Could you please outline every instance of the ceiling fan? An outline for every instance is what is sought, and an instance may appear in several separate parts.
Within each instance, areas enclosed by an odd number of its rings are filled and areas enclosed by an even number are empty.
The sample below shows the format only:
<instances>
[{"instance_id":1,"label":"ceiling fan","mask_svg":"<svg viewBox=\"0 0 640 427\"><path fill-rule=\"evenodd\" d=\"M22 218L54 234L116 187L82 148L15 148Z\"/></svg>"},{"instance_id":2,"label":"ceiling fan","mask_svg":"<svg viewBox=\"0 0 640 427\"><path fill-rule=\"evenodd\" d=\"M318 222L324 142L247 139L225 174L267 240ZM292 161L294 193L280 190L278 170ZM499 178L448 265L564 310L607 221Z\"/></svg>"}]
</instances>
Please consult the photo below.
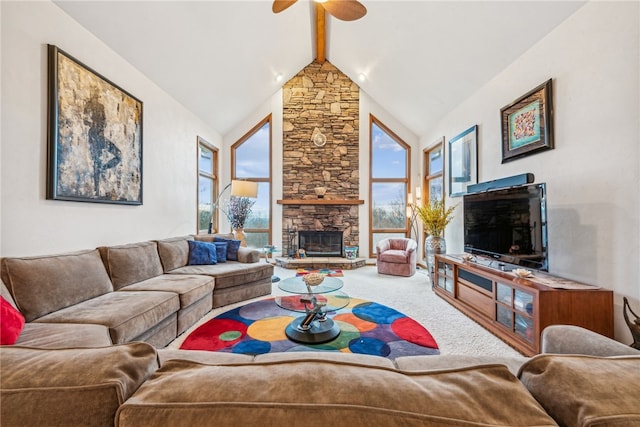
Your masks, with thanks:
<instances>
[{"instance_id":1,"label":"ceiling fan","mask_svg":"<svg viewBox=\"0 0 640 427\"><path fill-rule=\"evenodd\" d=\"M330 14L336 18L345 21L352 21L363 17L367 11L364 5L363 5L357 0L313 0L325 9ZM275 14L283 11L298 1L296 0L274 0L272 10Z\"/></svg>"}]
</instances>

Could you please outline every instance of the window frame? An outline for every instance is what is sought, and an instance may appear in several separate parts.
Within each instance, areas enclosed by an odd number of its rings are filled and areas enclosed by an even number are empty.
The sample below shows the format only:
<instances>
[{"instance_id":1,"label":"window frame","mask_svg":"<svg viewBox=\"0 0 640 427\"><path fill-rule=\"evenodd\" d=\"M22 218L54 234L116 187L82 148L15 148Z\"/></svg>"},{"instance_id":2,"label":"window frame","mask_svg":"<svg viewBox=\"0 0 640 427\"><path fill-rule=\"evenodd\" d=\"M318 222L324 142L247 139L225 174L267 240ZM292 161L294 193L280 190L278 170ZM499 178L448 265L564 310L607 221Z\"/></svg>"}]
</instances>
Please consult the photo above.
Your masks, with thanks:
<instances>
[{"instance_id":1,"label":"window frame","mask_svg":"<svg viewBox=\"0 0 640 427\"><path fill-rule=\"evenodd\" d=\"M218 149L203 138L197 135L196 154L196 169L197 173L196 182L196 234L207 234L210 230L208 226L207 229L200 229L200 179L204 178L212 180L212 189L211 200L212 208L218 193L219 181L217 172L218 168ZM212 170L209 172L201 171L200 166L200 150L202 147L212 152L212 160L211 158ZM217 208L211 211L213 222L211 227L211 231L219 229L219 217Z\"/></svg>"},{"instance_id":2,"label":"window frame","mask_svg":"<svg viewBox=\"0 0 640 427\"><path fill-rule=\"evenodd\" d=\"M269 245L273 238L273 185L272 181L273 177L272 164L273 140L273 130L272 115L269 114L234 143L230 148L231 175L231 179L241 179L258 183L265 182L269 184L269 194L268 198L269 212L269 224L267 229L244 228L245 233L262 233L267 232ZM268 161L268 177L264 177L236 178L236 149L248 140L260 129L268 122L269 128L268 148L269 152Z\"/></svg>"},{"instance_id":3,"label":"window frame","mask_svg":"<svg viewBox=\"0 0 640 427\"><path fill-rule=\"evenodd\" d=\"M431 181L440 178L442 181L442 196L441 200L445 200L445 181L444 183L445 170L447 166L445 156L445 144L444 137L443 137L423 150L423 162L424 168L421 199L424 204L429 203L432 198L430 191L431 187L430 185ZM440 149L442 166L440 172L431 173L431 153ZM428 236L428 232L423 227L421 235L422 237L422 242L424 242ZM426 260L426 253L423 253L422 259Z\"/></svg>"},{"instance_id":4,"label":"window frame","mask_svg":"<svg viewBox=\"0 0 640 427\"><path fill-rule=\"evenodd\" d=\"M404 206L407 206L408 200L408 195L411 191L411 146L408 144L387 126L372 114L370 114L369 119L369 226L369 257L375 257L375 244L378 243L373 241L374 234L387 233L393 233L404 234L405 238L410 232L410 219L405 210L405 225L403 229L380 229L374 228L373 219L373 209L374 205L373 196L373 190L374 184L381 183L401 183L405 185L405 191L403 197ZM405 149L405 173L404 178L373 178L373 133L372 129L374 124L378 127L403 148Z\"/></svg>"}]
</instances>

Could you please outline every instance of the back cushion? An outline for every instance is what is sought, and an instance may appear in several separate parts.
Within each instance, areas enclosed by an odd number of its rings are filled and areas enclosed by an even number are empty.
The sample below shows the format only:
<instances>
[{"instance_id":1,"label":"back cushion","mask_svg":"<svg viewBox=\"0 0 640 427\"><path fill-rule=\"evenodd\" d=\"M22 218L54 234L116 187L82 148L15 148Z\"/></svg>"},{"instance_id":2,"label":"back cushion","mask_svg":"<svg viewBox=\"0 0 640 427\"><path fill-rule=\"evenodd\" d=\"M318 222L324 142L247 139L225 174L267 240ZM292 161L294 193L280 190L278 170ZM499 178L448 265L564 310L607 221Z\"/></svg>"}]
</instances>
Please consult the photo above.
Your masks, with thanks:
<instances>
[{"instance_id":1,"label":"back cushion","mask_svg":"<svg viewBox=\"0 0 640 427\"><path fill-rule=\"evenodd\" d=\"M2 278L12 294L16 305L28 322L47 314L78 303L113 291L113 287L101 258L98 249L94 250L38 257L6 258L2 259Z\"/></svg>"},{"instance_id":2,"label":"back cushion","mask_svg":"<svg viewBox=\"0 0 640 427\"><path fill-rule=\"evenodd\" d=\"M22 347L4 347L0 353L0 363L3 367L0 376L2 387L0 391L0 417L3 426L77 426L84 425L113 427L117 409L158 368L157 353L151 345L144 342L98 348L42 349Z\"/></svg>"},{"instance_id":3,"label":"back cushion","mask_svg":"<svg viewBox=\"0 0 640 427\"><path fill-rule=\"evenodd\" d=\"M189 246L187 242L193 236L184 236L157 241L158 251L165 273L180 267L187 265L189 254Z\"/></svg>"},{"instance_id":4,"label":"back cushion","mask_svg":"<svg viewBox=\"0 0 640 427\"><path fill-rule=\"evenodd\" d=\"M113 283L114 290L117 290L125 286L164 274L157 248L156 242L141 242L126 245L106 247L101 247L100 250L105 265Z\"/></svg>"}]
</instances>

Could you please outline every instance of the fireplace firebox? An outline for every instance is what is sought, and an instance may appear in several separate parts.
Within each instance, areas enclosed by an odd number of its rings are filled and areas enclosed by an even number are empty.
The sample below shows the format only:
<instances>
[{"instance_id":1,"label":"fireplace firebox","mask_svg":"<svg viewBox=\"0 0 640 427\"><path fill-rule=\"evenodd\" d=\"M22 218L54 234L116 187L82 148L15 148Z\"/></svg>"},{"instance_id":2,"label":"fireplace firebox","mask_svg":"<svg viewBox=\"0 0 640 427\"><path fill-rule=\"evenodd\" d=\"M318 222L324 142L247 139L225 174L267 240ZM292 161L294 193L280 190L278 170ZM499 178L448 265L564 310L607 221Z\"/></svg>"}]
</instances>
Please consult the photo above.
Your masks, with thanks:
<instances>
[{"instance_id":1,"label":"fireplace firebox","mask_svg":"<svg viewBox=\"0 0 640 427\"><path fill-rule=\"evenodd\" d=\"M306 256L313 257L342 257L343 247L343 233L340 231L298 231L298 247L305 250Z\"/></svg>"}]
</instances>

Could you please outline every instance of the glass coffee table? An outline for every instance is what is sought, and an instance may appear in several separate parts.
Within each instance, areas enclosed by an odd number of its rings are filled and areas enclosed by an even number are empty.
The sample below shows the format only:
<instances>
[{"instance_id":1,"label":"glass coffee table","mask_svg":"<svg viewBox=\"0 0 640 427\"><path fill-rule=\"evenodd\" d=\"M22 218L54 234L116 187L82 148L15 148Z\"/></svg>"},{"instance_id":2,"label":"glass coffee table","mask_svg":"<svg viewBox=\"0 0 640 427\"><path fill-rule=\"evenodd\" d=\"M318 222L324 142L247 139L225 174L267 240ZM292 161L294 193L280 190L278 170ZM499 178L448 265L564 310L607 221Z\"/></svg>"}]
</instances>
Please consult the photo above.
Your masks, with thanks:
<instances>
[{"instance_id":1,"label":"glass coffee table","mask_svg":"<svg viewBox=\"0 0 640 427\"><path fill-rule=\"evenodd\" d=\"M292 277L283 280L278 284L279 289L293 295L277 296L275 300L276 304L284 309L306 314L295 319L286 327L285 332L288 338L296 342L310 344L317 344L330 341L340 335L340 328L333 320L327 317L327 313L333 312L345 307L350 303L349 295L339 290L343 287L343 281L334 277L325 277L322 283L316 286L307 286L301 277Z\"/></svg>"}]
</instances>

